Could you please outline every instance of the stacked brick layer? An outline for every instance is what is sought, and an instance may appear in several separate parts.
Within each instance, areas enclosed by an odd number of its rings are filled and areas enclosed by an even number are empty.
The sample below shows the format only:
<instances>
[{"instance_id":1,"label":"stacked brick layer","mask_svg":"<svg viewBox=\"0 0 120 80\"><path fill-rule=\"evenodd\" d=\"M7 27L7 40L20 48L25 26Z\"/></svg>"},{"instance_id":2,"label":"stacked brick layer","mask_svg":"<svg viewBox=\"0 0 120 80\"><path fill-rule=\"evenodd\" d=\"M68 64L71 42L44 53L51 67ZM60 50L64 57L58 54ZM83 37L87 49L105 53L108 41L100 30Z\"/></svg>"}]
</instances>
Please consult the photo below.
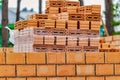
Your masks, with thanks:
<instances>
[{"instance_id":1,"label":"stacked brick layer","mask_svg":"<svg viewBox=\"0 0 120 80\"><path fill-rule=\"evenodd\" d=\"M106 53L108 52L102 53L76 53L78 52L70 53L15 53L8 51L4 51L3 53L3 49L1 49L0 54L0 80L120 80L120 59L120 53L110 53L112 52Z\"/></svg>"},{"instance_id":2,"label":"stacked brick layer","mask_svg":"<svg viewBox=\"0 0 120 80\"><path fill-rule=\"evenodd\" d=\"M82 52L98 52L99 38L100 18L101 6L99 5L81 6L79 1L55 0L49 0L47 1L46 2L46 14L34 14L30 16L29 20L19 21L15 23L15 44L14 48L15 52L71 52L75 51ZM36 34L37 32L37 35L33 35ZM37 28L36 30L34 29ZM38 28L39 26L39 30Z\"/></svg>"},{"instance_id":3,"label":"stacked brick layer","mask_svg":"<svg viewBox=\"0 0 120 80\"><path fill-rule=\"evenodd\" d=\"M76 30L60 29L54 28L50 29L42 28L38 27L40 28L26 28L20 31L16 30L15 31L16 35L15 33L15 40L14 51L17 52L43 52L41 51L46 52L52 52L51 50L47 50L47 49L48 48L44 48L45 50L41 49L42 50L34 50L35 47L38 48L43 48L41 45L44 45L44 47L49 47L45 45L49 45L51 46L50 49L53 45L56 46L64 46L58 51L67 52L71 50L68 50L68 47L75 48L79 47L79 52L90 51L98 51L99 39L99 31L93 30ZM84 47L89 47L92 49L87 49ZM34 45L38 45L36 46L34 47ZM75 51L75 50L76 49L72 50ZM76 51L78 51L77 49ZM93 47L95 48L92 48Z\"/></svg>"},{"instance_id":4,"label":"stacked brick layer","mask_svg":"<svg viewBox=\"0 0 120 80\"><path fill-rule=\"evenodd\" d=\"M120 42L119 44L120 40L119 42L120 38L120 35L113 35L115 36L102 37L101 40L101 45L105 46L107 50L108 49L113 48L119 49L120 47ZM103 46L103 48L104 48L104 47Z\"/></svg>"}]
</instances>

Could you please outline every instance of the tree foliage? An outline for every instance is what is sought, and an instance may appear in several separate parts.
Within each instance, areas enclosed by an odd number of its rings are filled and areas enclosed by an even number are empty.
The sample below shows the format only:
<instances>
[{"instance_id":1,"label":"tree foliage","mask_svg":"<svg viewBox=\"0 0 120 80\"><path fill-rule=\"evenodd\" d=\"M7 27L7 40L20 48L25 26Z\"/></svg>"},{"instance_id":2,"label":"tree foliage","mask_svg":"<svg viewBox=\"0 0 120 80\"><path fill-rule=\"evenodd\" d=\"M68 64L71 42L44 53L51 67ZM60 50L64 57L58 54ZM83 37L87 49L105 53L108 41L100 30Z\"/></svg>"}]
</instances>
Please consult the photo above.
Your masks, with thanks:
<instances>
[{"instance_id":1,"label":"tree foliage","mask_svg":"<svg viewBox=\"0 0 120 80\"><path fill-rule=\"evenodd\" d=\"M112 7L113 11L113 19L112 26L116 26L120 25L120 0L116 1L118 2L113 3Z\"/></svg>"}]
</instances>

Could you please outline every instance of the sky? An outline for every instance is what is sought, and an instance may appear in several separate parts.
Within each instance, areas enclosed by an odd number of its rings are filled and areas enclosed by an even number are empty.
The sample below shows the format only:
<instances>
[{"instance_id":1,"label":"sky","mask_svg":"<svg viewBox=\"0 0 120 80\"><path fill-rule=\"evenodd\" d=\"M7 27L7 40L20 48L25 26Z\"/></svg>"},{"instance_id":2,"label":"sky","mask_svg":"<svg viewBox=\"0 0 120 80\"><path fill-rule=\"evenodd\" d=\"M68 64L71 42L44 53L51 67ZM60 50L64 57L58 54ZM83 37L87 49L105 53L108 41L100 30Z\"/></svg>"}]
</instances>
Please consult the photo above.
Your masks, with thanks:
<instances>
[{"instance_id":1,"label":"sky","mask_svg":"<svg viewBox=\"0 0 120 80\"><path fill-rule=\"evenodd\" d=\"M21 9L25 7L27 7L29 9L33 8L37 13L38 11L38 0L22 0L21 5ZM98 4L102 6L102 12L105 10L104 5L104 0L84 0L85 5ZM9 0L9 7L15 8L17 4L17 0ZM45 9L45 1L47 0L42 0L43 2L42 7L43 5L43 11L42 9L43 13ZM77 0L71 0L74 1L79 1Z\"/></svg>"}]
</instances>

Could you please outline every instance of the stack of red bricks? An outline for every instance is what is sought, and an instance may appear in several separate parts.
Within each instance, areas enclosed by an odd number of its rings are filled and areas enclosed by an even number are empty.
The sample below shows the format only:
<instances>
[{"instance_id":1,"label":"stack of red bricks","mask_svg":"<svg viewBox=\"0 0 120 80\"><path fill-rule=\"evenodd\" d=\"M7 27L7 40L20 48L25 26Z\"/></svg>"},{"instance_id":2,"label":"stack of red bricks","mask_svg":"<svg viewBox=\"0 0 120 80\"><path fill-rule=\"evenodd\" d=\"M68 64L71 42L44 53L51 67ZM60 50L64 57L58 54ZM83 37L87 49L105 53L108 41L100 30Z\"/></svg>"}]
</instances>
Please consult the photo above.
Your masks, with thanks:
<instances>
[{"instance_id":1,"label":"stack of red bricks","mask_svg":"<svg viewBox=\"0 0 120 80\"><path fill-rule=\"evenodd\" d=\"M120 35L115 35L113 36L101 37L100 42L100 47L99 48L102 53L103 51L106 52L120 52L119 48L120 50Z\"/></svg>"},{"instance_id":2,"label":"stack of red bricks","mask_svg":"<svg viewBox=\"0 0 120 80\"><path fill-rule=\"evenodd\" d=\"M75 51L82 52L98 52L99 50L99 35L100 21L100 17L101 9L100 5L81 6L79 1L75 1L57 0L50 0L46 2L46 14L35 14L30 16L29 20L19 21L15 23L15 44L14 48L15 52L77 52Z\"/></svg>"},{"instance_id":3,"label":"stack of red bricks","mask_svg":"<svg viewBox=\"0 0 120 80\"><path fill-rule=\"evenodd\" d=\"M7 50L6 50L0 49L0 80L120 80L120 53L113 53L109 52L103 53L90 53L92 52L86 53L79 53L75 52L73 53L71 52L67 53L63 52L57 53L41 53L43 52L35 53L13 53Z\"/></svg>"}]
</instances>

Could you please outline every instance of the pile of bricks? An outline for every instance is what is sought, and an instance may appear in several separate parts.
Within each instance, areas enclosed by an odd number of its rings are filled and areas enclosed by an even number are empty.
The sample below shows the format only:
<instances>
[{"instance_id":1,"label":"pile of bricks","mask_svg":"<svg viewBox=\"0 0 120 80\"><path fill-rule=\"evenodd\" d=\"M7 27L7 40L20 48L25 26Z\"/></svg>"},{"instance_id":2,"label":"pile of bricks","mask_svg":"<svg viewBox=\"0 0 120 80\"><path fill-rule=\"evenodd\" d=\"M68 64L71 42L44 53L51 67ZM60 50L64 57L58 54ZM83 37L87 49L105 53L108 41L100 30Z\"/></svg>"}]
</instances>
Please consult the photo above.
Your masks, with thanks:
<instances>
[{"instance_id":1,"label":"pile of bricks","mask_svg":"<svg viewBox=\"0 0 120 80\"><path fill-rule=\"evenodd\" d=\"M103 51L106 52L120 52L119 48L120 50L120 35L113 35L115 36L102 37L101 36L100 43L100 47L99 48L102 53Z\"/></svg>"},{"instance_id":2,"label":"pile of bricks","mask_svg":"<svg viewBox=\"0 0 120 80\"><path fill-rule=\"evenodd\" d=\"M46 14L35 14L30 16L29 20L19 21L15 23L15 42L14 51L17 52L77 52L98 52L99 50L99 37L100 19L100 15L101 9L100 5L81 6L79 1L74 1L56 0L50 0L46 2Z\"/></svg>"},{"instance_id":3,"label":"pile of bricks","mask_svg":"<svg viewBox=\"0 0 120 80\"><path fill-rule=\"evenodd\" d=\"M7 49L0 49L0 80L120 80L120 53L104 52L106 53L96 53L98 52L93 53L89 52L90 53L82 53L72 52L67 53L63 52L57 53L50 52L52 53L45 53L41 52L37 53L14 53L9 51L11 50Z\"/></svg>"}]
</instances>

